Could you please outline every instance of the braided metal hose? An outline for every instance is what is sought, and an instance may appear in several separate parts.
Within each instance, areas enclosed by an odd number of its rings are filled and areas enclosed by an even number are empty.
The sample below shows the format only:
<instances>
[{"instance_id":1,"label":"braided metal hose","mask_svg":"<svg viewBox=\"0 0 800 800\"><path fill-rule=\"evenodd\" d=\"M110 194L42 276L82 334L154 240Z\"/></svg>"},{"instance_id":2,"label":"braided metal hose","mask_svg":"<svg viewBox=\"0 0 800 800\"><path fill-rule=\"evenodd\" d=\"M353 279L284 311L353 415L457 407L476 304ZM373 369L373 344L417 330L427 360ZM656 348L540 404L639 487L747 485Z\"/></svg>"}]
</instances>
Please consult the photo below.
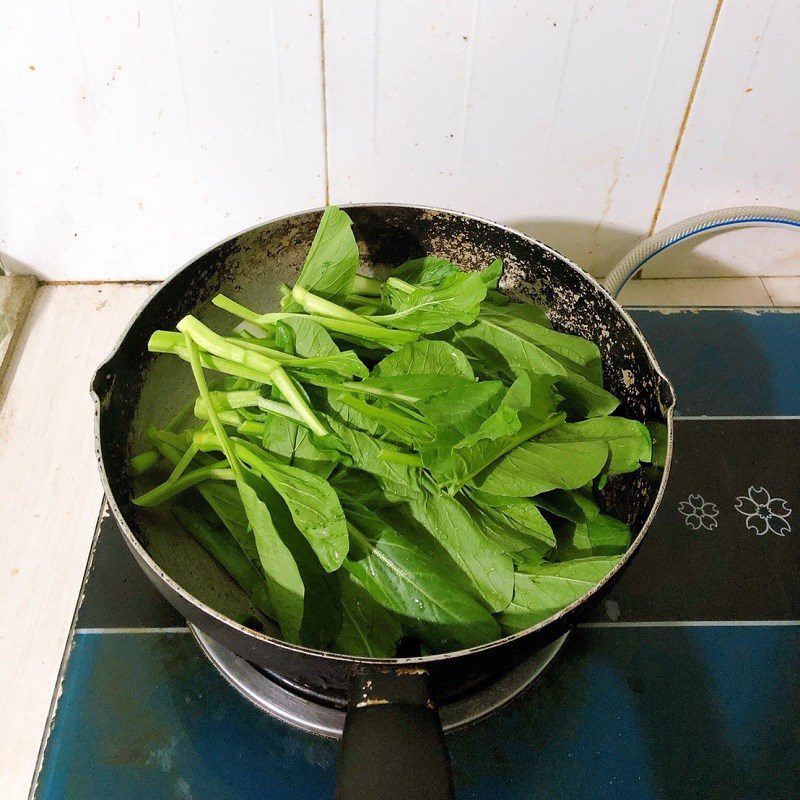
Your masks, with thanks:
<instances>
[{"instance_id":1,"label":"braided metal hose","mask_svg":"<svg viewBox=\"0 0 800 800\"><path fill-rule=\"evenodd\" d=\"M615 265L603 281L605 287L613 297L617 297L624 286L649 260L666 249L682 241L700 233L721 228L749 225L772 224L800 227L800 211L778 207L744 206L717 210L696 215L669 226L642 240Z\"/></svg>"}]
</instances>

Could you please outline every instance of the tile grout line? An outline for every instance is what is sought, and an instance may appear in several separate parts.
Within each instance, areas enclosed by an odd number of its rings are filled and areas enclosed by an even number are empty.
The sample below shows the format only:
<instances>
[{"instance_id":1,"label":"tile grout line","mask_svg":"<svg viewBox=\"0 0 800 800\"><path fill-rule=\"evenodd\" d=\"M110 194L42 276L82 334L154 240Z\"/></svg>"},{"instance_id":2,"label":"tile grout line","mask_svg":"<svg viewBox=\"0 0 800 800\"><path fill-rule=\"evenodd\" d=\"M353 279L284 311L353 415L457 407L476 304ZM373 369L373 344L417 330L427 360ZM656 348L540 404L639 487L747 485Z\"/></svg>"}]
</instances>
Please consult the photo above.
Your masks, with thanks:
<instances>
[{"instance_id":1,"label":"tile grout line","mask_svg":"<svg viewBox=\"0 0 800 800\"><path fill-rule=\"evenodd\" d=\"M712 19L690 93L687 102L667 168L648 232L647 236L652 236L655 231L669 184L686 129L695 98L713 38L715 30L722 8L724 0L718 0Z\"/></svg>"},{"instance_id":2,"label":"tile grout line","mask_svg":"<svg viewBox=\"0 0 800 800\"><path fill-rule=\"evenodd\" d=\"M52 280L40 279L37 288L48 286L61 287L80 286L156 286L164 283L166 279L162 280L146 279L112 280L99 279L95 280Z\"/></svg>"},{"instance_id":3,"label":"tile grout line","mask_svg":"<svg viewBox=\"0 0 800 800\"><path fill-rule=\"evenodd\" d=\"M800 627L800 620L784 620L770 619L768 620L657 620L635 621L602 621L578 623L573 627L580 628L645 628L668 627ZM74 633L78 635L132 635L189 633L190 629L186 626L166 627L107 627L75 628Z\"/></svg>"},{"instance_id":4,"label":"tile grout line","mask_svg":"<svg viewBox=\"0 0 800 800\"><path fill-rule=\"evenodd\" d=\"M188 626L145 627L97 627L75 628L74 633L84 635L109 634L140 634L163 633L188 633L190 630Z\"/></svg>"},{"instance_id":5,"label":"tile grout line","mask_svg":"<svg viewBox=\"0 0 800 800\"><path fill-rule=\"evenodd\" d=\"M324 198L326 207L330 204L330 181L329 158L328 113L326 62L326 45L324 0L319 0L320 38L320 54L322 109L324 189Z\"/></svg>"},{"instance_id":6,"label":"tile grout line","mask_svg":"<svg viewBox=\"0 0 800 800\"><path fill-rule=\"evenodd\" d=\"M625 309L646 310L652 310L662 308L684 308L688 310L705 309L713 310L724 309L789 309L795 306L779 306L767 287L765 281L774 278L797 278L800 282L800 275L726 275L717 277L691 278L646 278L642 279L644 283L653 284L667 281L678 282L703 281L740 281L756 279L760 281L766 295L770 302L770 306L760 305L697 306L684 303L673 305L661 305L657 303L652 305L626 305ZM151 278L135 279L109 280L103 278L94 280L57 280L39 279L37 289L45 287L92 286L160 286L165 281ZM326 203L327 201L327 184L326 180Z\"/></svg>"},{"instance_id":7,"label":"tile grout line","mask_svg":"<svg viewBox=\"0 0 800 800\"><path fill-rule=\"evenodd\" d=\"M796 313L800 308L799 306L783 306L761 305L757 306L751 305L729 305L711 306L705 305L699 306L673 305L657 303L653 305L638 305L622 306L627 311L638 311L667 313L674 312L687 312L691 313L700 312L731 312L758 313L792 312Z\"/></svg>"},{"instance_id":8,"label":"tile grout line","mask_svg":"<svg viewBox=\"0 0 800 800\"><path fill-rule=\"evenodd\" d=\"M710 421L763 421L767 420L788 421L800 420L800 415L685 415L681 415L676 413L674 417L675 421L683 421L694 422L701 421L705 422Z\"/></svg>"},{"instance_id":9,"label":"tile grout line","mask_svg":"<svg viewBox=\"0 0 800 800\"><path fill-rule=\"evenodd\" d=\"M639 628L674 627L800 627L800 620L776 620L689 620L683 621L679 620L649 621L604 621L579 623L574 627L581 628Z\"/></svg>"},{"instance_id":10,"label":"tile grout line","mask_svg":"<svg viewBox=\"0 0 800 800\"><path fill-rule=\"evenodd\" d=\"M800 304L792 306L754 305L699 305L693 306L682 304L671 305L662 303L655 303L651 305L633 304L629 305L623 304L623 308L627 311L666 312L688 312L692 313L701 312L732 312L755 313L763 312L772 313L797 313L800 309Z\"/></svg>"},{"instance_id":11,"label":"tile grout line","mask_svg":"<svg viewBox=\"0 0 800 800\"><path fill-rule=\"evenodd\" d=\"M773 308L777 308L778 307L767 286L765 280L764 281L765 276L757 276L765 292L771 303Z\"/></svg>"},{"instance_id":12,"label":"tile grout line","mask_svg":"<svg viewBox=\"0 0 800 800\"><path fill-rule=\"evenodd\" d=\"M659 276L646 279L647 283L661 283L669 281L674 282L725 281L746 281L755 278L770 278L777 276L746 275L737 274L735 275L699 276L665 277Z\"/></svg>"}]
</instances>

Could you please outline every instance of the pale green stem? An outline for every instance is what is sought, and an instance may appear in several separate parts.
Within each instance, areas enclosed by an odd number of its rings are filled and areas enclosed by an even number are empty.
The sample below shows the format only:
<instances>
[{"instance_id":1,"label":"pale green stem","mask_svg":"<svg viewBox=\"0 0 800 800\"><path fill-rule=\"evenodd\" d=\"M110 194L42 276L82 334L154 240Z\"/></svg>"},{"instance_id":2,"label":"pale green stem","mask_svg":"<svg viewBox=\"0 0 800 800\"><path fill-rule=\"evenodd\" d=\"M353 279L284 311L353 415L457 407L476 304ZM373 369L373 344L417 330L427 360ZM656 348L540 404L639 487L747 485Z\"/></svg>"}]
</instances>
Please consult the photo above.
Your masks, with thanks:
<instances>
[{"instance_id":1,"label":"pale green stem","mask_svg":"<svg viewBox=\"0 0 800 800\"><path fill-rule=\"evenodd\" d=\"M273 374L273 383L280 391L288 402L296 411L311 430L319 435L327 435L329 430L321 423L307 404L293 380L279 367Z\"/></svg>"},{"instance_id":2,"label":"pale green stem","mask_svg":"<svg viewBox=\"0 0 800 800\"><path fill-rule=\"evenodd\" d=\"M261 371L268 376L279 367L279 363L274 359L266 357L260 353L249 350L242 346L245 342L237 343L228 340L216 333L192 316L186 316L177 323L177 329L183 333L188 333L193 341L201 348L215 356L226 359L247 367Z\"/></svg>"},{"instance_id":3,"label":"pale green stem","mask_svg":"<svg viewBox=\"0 0 800 800\"><path fill-rule=\"evenodd\" d=\"M135 475L140 475L152 468L160 460L161 456L158 450L148 450L132 458L131 463L132 469Z\"/></svg>"},{"instance_id":4,"label":"pale green stem","mask_svg":"<svg viewBox=\"0 0 800 800\"><path fill-rule=\"evenodd\" d=\"M227 392L227 400L231 408L259 407L262 410L282 416L297 422L304 422L303 417L291 406L287 404L260 396L257 392L251 391Z\"/></svg>"},{"instance_id":5,"label":"pale green stem","mask_svg":"<svg viewBox=\"0 0 800 800\"><path fill-rule=\"evenodd\" d=\"M219 336L193 317L187 316L178 323L177 328L194 342L203 347L214 355L263 372L307 423L314 432L324 436L328 431L317 418L301 394L293 381L276 361L256 352L250 351ZM201 363L198 350L197 357L197 368L202 371ZM220 423L213 412L210 421ZM190 360L194 370L195 364Z\"/></svg>"},{"instance_id":6,"label":"pale green stem","mask_svg":"<svg viewBox=\"0 0 800 800\"><path fill-rule=\"evenodd\" d=\"M296 286L292 289L292 296L308 314L313 314L343 320L347 320L360 324L367 324L364 318L342 306L315 295L302 287Z\"/></svg>"},{"instance_id":7,"label":"pale green stem","mask_svg":"<svg viewBox=\"0 0 800 800\"><path fill-rule=\"evenodd\" d=\"M343 403L390 428L392 427L404 429L415 435L426 436L431 432L428 426L406 415L376 406L370 405L356 398L343 394L340 399Z\"/></svg>"},{"instance_id":8,"label":"pale green stem","mask_svg":"<svg viewBox=\"0 0 800 800\"><path fill-rule=\"evenodd\" d=\"M389 277L386 282L387 284L400 291L406 294L412 294L416 289L416 287L396 277Z\"/></svg>"},{"instance_id":9,"label":"pale green stem","mask_svg":"<svg viewBox=\"0 0 800 800\"><path fill-rule=\"evenodd\" d=\"M400 402L414 404L418 402L418 398L411 396L376 387L353 381L346 381L341 384L341 388L351 391L386 398Z\"/></svg>"},{"instance_id":10,"label":"pale green stem","mask_svg":"<svg viewBox=\"0 0 800 800\"><path fill-rule=\"evenodd\" d=\"M382 449L379 455L380 459L386 462L413 467L423 467L422 459L418 455L411 453L405 453L398 451L387 449Z\"/></svg>"},{"instance_id":11,"label":"pale green stem","mask_svg":"<svg viewBox=\"0 0 800 800\"><path fill-rule=\"evenodd\" d=\"M228 468L224 460L212 465L201 467L184 475L176 481L166 482L137 498L133 502L137 505L145 507L152 507L157 506L192 487L207 480L236 480L236 475L233 469Z\"/></svg>"},{"instance_id":12,"label":"pale green stem","mask_svg":"<svg viewBox=\"0 0 800 800\"><path fill-rule=\"evenodd\" d=\"M261 315L232 300L224 295L220 294L212 298L212 303L219 307L240 318L257 325L261 325L259 319Z\"/></svg>"},{"instance_id":13,"label":"pale green stem","mask_svg":"<svg viewBox=\"0 0 800 800\"><path fill-rule=\"evenodd\" d=\"M371 296L381 296L382 282L376 279L357 274L354 279L353 288L353 293Z\"/></svg>"},{"instance_id":14,"label":"pale green stem","mask_svg":"<svg viewBox=\"0 0 800 800\"><path fill-rule=\"evenodd\" d=\"M222 424L217 415L203 371L200 358L200 352L197 345L188 331L184 331L186 346L192 371L200 394L209 412L211 425L222 447L224 453L233 471L237 482L245 482L244 473L225 432Z\"/></svg>"},{"instance_id":15,"label":"pale green stem","mask_svg":"<svg viewBox=\"0 0 800 800\"><path fill-rule=\"evenodd\" d=\"M172 483L178 480L188 467L197 454L197 450L193 447L189 447L183 455L181 459L174 468L167 481L167 483Z\"/></svg>"}]
</instances>

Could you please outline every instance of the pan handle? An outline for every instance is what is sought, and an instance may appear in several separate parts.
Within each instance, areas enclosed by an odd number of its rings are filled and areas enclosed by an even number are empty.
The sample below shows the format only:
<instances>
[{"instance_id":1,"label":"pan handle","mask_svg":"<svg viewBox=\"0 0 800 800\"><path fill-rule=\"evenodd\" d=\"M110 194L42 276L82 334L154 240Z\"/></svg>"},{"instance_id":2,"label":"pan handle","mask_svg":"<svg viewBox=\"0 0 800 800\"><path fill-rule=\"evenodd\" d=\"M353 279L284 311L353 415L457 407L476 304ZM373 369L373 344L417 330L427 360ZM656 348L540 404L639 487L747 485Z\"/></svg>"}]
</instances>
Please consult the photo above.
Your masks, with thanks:
<instances>
[{"instance_id":1,"label":"pan handle","mask_svg":"<svg viewBox=\"0 0 800 800\"><path fill-rule=\"evenodd\" d=\"M428 672L418 669L389 670L368 669L358 676L349 703L341 743L335 800L375 800L389 798L396 800L454 800L453 781L449 757L438 713L431 698Z\"/></svg>"}]
</instances>

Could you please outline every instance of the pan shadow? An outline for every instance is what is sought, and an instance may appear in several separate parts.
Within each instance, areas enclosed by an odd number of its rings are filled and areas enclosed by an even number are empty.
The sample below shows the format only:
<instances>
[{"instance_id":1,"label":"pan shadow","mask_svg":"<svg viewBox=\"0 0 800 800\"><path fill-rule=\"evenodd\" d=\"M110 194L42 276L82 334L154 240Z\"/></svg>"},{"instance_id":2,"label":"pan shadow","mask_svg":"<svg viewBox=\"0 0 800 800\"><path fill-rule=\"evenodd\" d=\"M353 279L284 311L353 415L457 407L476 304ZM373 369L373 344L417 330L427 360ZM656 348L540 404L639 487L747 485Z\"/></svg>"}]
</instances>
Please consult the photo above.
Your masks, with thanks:
<instances>
[{"instance_id":1,"label":"pan shadow","mask_svg":"<svg viewBox=\"0 0 800 800\"><path fill-rule=\"evenodd\" d=\"M663 372L668 376L675 389L678 413L682 415L759 415L781 414L778 381L775 359L781 357L769 328L769 319L760 322L750 311L678 311L665 313L640 309L632 315L655 353Z\"/></svg>"},{"instance_id":2,"label":"pan shadow","mask_svg":"<svg viewBox=\"0 0 800 800\"><path fill-rule=\"evenodd\" d=\"M600 226L577 221L544 217L535 219L521 218L511 220L508 225L556 250L596 277L606 275L618 260L624 256L633 246L645 236L644 231L604 223ZM730 269L723 264L698 252L698 247L718 232L699 235L677 246L682 257L691 267L691 276L698 277L731 275ZM650 264L657 263L657 256Z\"/></svg>"}]
</instances>

